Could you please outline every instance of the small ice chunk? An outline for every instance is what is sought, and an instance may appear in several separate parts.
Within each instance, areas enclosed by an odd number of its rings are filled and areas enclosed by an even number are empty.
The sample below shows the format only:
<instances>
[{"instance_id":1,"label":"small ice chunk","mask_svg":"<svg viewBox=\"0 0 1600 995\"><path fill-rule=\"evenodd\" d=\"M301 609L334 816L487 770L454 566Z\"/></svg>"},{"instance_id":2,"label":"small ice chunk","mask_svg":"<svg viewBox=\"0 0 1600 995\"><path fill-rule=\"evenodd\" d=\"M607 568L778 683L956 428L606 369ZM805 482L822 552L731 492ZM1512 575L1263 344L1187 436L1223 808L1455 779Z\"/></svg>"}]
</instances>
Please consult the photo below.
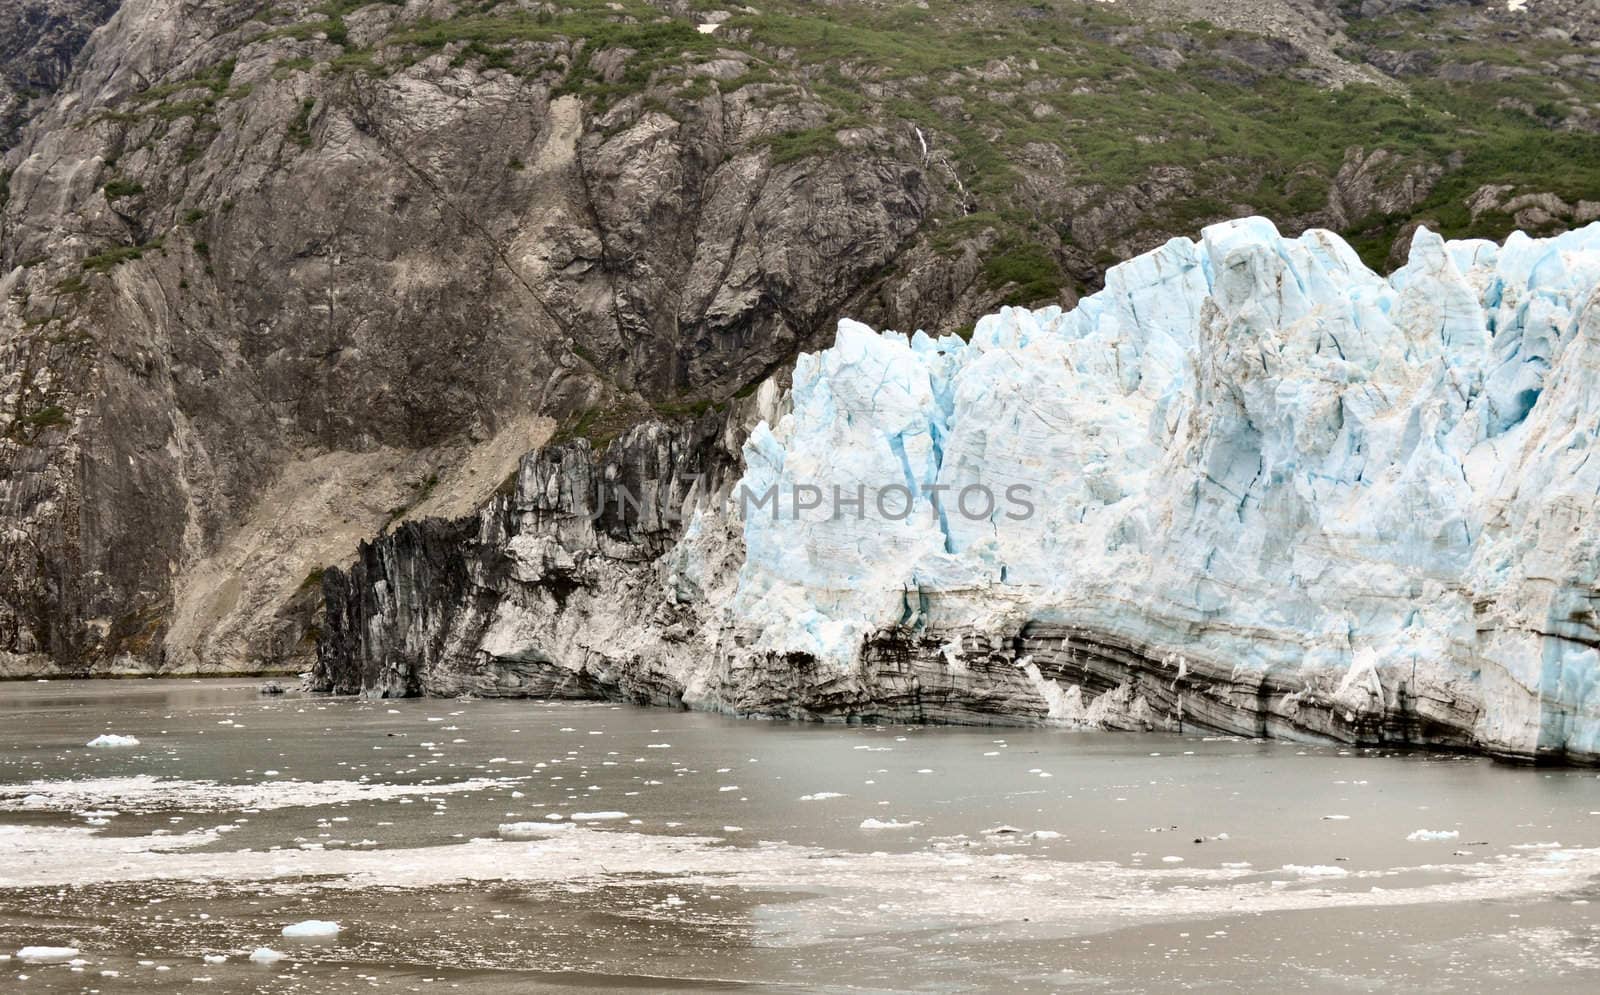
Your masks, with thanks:
<instances>
[{"instance_id":1,"label":"small ice chunk","mask_svg":"<svg viewBox=\"0 0 1600 995\"><path fill-rule=\"evenodd\" d=\"M86 746L90 748L123 748L139 746L141 742L136 737L113 734L103 734L88 742Z\"/></svg>"},{"instance_id":2,"label":"small ice chunk","mask_svg":"<svg viewBox=\"0 0 1600 995\"><path fill-rule=\"evenodd\" d=\"M285 958L285 954L266 947L259 947L248 956L251 962L264 965L275 963Z\"/></svg>"},{"instance_id":3,"label":"small ice chunk","mask_svg":"<svg viewBox=\"0 0 1600 995\"><path fill-rule=\"evenodd\" d=\"M1281 867L1282 871L1304 877L1317 877L1338 878L1348 876L1349 871L1343 868L1329 865L1308 865L1286 864Z\"/></svg>"},{"instance_id":4,"label":"small ice chunk","mask_svg":"<svg viewBox=\"0 0 1600 995\"><path fill-rule=\"evenodd\" d=\"M843 793L828 791L814 793L801 796L799 800L804 801L819 801L837 798L844 797Z\"/></svg>"},{"instance_id":5,"label":"small ice chunk","mask_svg":"<svg viewBox=\"0 0 1600 995\"><path fill-rule=\"evenodd\" d=\"M859 828L863 830L882 830L910 828L922 825L920 821L881 820L869 817L861 822Z\"/></svg>"},{"instance_id":6,"label":"small ice chunk","mask_svg":"<svg viewBox=\"0 0 1600 995\"><path fill-rule=\"evenodd\" d=\"M1460 831L1419 829L1412 832L1406 837L1407 841L1415 842L1424 841L1443 841L1459 839Z\"/></svg>"},{"instance_id":7,"label":"small ice chunk","mask_svg":"<svg viewBox=\"0 0 1600 995\"><path fill-rule=\"evenodd\" d=\"M498 825L498 834L503 840L525 840L548 837L573 828L573 824L569 822L517 822Z\"/></svg>"},{"instance_id":8,"label":"small ice chunk","mask_svg":"<svg viewBox=\"0 0 1600 995\"><path fill-rule=\"evenodd\" d=\"M628 813L619 811L600 811L596 812L575 812L569 817L574 821L605 821L627 819Z\"/></svg>"},{"instance_id":9,"label":"small ice chunk","mask_svg":"<svg viewBox=\"0 0 1600 995\"><path fill-rule=\"evenodd\" d=\"M18 950L16 956L24 962L37 964L66 962L76 958L79 952L75 947L27 946Z\"/></svg>"},{"instance_id":10,"label":"small ice chunk","mask_svg":"<svg viewBox=\"0 0 1600 995\"><path fill-rule=\"evenodd\" d=\"M325 938L335 936L340 932L340 926L337 922L318 920L308 920L285 926L282 931L283 936L293 938Z\"/></svg>"},{"instance_id":11,"label":"small ice chunk","mask_svg":"<svg viewBox=\"0 0 1600 995\"><path fill-rule=\"evenodd\" d=\"M204 963L211 965L215 965L225 963L227 959L227 955L214 955L208 954L203 956Z\"/></svg>"}]
</instances>

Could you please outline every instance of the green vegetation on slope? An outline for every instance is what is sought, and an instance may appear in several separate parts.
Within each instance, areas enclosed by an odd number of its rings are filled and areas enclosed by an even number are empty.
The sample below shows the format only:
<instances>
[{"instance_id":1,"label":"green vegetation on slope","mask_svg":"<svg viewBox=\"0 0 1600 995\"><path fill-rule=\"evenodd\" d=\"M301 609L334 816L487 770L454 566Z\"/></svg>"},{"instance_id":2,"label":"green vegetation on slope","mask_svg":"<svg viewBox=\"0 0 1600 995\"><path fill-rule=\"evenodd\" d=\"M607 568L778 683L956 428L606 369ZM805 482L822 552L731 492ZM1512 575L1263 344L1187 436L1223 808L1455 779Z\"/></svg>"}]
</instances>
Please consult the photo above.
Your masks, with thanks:
<instances>
[{"instance_id":1,"label":"green vegetation on slope","mask_svg":"<svg viewBox=\"0 0 1600 995\"><path fill-rule=\"evenodd\" d=\"M945 191L926 233L940 251L955 250L963 237L986 236L992 245L982 275L1010 301L1039 301L1162 232L1186 232L1248 209L1293 225L1318 220L1349 150L1385 151L1394 174L1430 174L1420 201L1394 213L1347 219L1345 231L1372 266L1381 267L1396 234L1411 220L1425 217L1451 236L1504 237L1516 220L1501 210L1468 211L1467 200L1486 183L1555 194L1569 203L1600 200L1600 140L1570 122L1600 103L1600 83L1582 74L1546 71L1565 58L1590 55L1584 43L1539 35L1493 45L1460 22L1457 8L1365 18L1350 4L1347 58L1427 56L1433 62L1490 67L1462 83L1423 73L1403 76L1399 85L1328 87L1287 47L1200 22L1161 24L1135 20L1113 6L1079 0L817 2L774 0L751 7L707 2L564 0L536 8L493 0L414 12L391 0L331 0L316 7L264 10L254 37L295 39L300 52L277 63L278 78L305 72L387 76L442 53L452 66L513 74L583 98L596 116L637 95L636 108L682 116L685 104L756 85L763 101L819 104L827 111L816 125L754 137L778 166L847 153L840 130L853 127L883 137L874 154L907 157L925 143L922 166ZM109 117L131 121L195 117L200 141L214 129L218 104L233 97L230 60L195 78L153 85ZM731 53L744 59L744 73L712 81L689 68ZM288 142L310 147L314 99L306 97L287 126ZM349 25L371 23L378 5L387 28L352 32ZM136 193L110 182L108 199ZM605 136L627 125L624 116L607 123ZM721 18L712 34L698 27Z\"/></svg>"}]
</instances>

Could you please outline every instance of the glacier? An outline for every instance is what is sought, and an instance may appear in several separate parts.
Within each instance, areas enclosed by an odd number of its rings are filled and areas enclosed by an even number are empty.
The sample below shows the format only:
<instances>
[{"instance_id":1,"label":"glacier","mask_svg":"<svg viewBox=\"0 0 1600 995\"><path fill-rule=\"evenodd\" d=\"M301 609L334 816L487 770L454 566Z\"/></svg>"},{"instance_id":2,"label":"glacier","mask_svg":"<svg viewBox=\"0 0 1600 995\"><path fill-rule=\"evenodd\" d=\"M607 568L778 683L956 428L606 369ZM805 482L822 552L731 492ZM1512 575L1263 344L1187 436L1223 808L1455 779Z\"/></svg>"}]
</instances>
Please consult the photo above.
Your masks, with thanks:
<instances>
[{"instance_id":1,"label":"glacier","mask_svg":"<svg viewBox=\"0 0 1600 995\"><path fill-rule=\"evenodd\" d=\"M1370 271L1339 236L1317 229L1286 239L1264 218L1218 224L1110 269L1103 289L1069 310L1006 308L979 321L967 339L883 332L842 320L832 347L799 357L786 391L774 380L720 417L639 426L597 453L580 439L525 456L514 487L471 520L408 526L365 547L353 569L324 575L329 617L315 684L367 693L570 694L809 718L1051 722L1473 749L1515 759L1600 761L1600 459L1600 224L1551 238L1449 241L1419 228L1405 266L1386 278ZM605 508L607 484L646 494L642 509ZM840 507L838 496L894 492L895 515L872 498ZM726 498L776 494L773 506Z\"/></svg>"}]
</instances>

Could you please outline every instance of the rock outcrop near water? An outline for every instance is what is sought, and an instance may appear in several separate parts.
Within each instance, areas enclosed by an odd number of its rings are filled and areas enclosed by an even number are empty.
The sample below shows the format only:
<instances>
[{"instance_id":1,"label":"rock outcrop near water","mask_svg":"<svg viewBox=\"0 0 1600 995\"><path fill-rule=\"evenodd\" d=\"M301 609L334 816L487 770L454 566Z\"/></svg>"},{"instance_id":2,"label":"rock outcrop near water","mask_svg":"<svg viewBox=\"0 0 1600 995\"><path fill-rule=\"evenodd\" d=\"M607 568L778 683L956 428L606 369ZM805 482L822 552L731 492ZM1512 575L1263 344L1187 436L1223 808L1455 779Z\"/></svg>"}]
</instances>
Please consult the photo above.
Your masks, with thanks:
<instances>
[{"instance_id":1,"label":"rock outcrop near water","mask_svg":"<svg viewBox=\"0 0 1600 995\"><path fill-rule=\"evenodd\" d=\"M722 418L638 427L595 455L581 442L527 456L512 488L472 519L411 524L367 548L353 571L324 577L330 620L317 679L326 688L375 694L577 695L794 717L979 722L1056 721L1473 749L1518 759L1600 761L1600 224L1552 239L1448 242L1420 229L1406 266L1385 280L1328 231L1284 239L1263 219L1211 226L1198 243L1183 238L1109 271L1106 289L1067 311L1006 309L979 322L970 340L882 333L845 321L832 348L801 357L787 393L771 384ZM598 503L626 492L643 506Z\"/></svg>"}]
</instances>

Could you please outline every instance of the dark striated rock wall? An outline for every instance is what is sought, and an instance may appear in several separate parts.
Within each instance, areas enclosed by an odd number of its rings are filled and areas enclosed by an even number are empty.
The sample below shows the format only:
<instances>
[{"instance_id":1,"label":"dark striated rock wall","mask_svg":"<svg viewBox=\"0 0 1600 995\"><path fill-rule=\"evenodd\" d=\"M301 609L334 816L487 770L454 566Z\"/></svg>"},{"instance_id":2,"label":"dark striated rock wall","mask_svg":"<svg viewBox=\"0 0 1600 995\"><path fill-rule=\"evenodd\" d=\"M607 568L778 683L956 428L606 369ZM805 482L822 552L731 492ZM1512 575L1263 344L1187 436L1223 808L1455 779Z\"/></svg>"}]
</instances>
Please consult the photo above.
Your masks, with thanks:
<instances>
[{"instance_id":1,"label":"dark striated rock wall","mask_svg":"<svg viewBox=\"0 0 1600 995\"><path fill-rule=\"evenodd\" d=\"M526 455L512 480L474 517L412 521L362 547L350 570L330 569L322 576L327 618L311 683L320 690L393 696L464 693L486 696L607 697L659 704L681 702L684 687L643 656L617 656L617 649L583 632L588 618L620 619L639 633L687 644L700 628L691 611L648 595L683 528L679 515L726 487L737 473L740 436L729 419L713 412L692 421L641 423L597 453L585 439L554 445ZM495 635L508 614L519 622L516 639Z\"/></svg>"}]
</instances>

